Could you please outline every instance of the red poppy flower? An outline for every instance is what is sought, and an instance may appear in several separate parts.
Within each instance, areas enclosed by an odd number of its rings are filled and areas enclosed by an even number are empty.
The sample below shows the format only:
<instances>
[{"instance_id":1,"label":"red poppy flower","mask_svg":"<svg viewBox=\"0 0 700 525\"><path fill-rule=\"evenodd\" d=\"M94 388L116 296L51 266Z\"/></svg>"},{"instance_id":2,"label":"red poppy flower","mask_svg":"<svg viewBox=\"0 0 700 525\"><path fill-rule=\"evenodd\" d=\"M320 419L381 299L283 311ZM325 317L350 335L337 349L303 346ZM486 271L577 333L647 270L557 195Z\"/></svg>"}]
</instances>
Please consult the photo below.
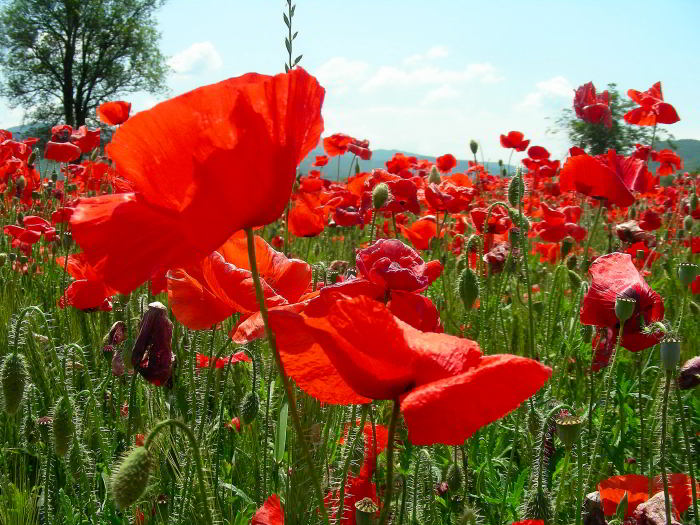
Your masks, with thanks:
<instances>
[{"instance_id":1,"label":"red poppy flower","mask_svg":"<svg viewBox=\"0 0 700 525\"><path fill-rule=\"evenodd\" d=\"M544 525L544 521L542 520L522 520L524 521L514 522L513 521L512 525Z\"/></svg>"},{"instance_id":2,"label":"red poppy flower","mask_svg":"<svg viewBox=\"0 0 700 525\"><path fill-rule=\"evenodd\" d=\"M355 402L356 397L378 399L401 399L401 409L413 443L419 445L439 443L453 445L460 444L481 427L507 414L539 389L551 375L551 369L529 359L507 355L482 356L477 343L445 334L425 333L413 328L394 317L384 305L365 296L351 299L340 299L328 304L325 311L290 314L286 312L270 312L270 321L277 337L286 370L288 362L297 369L290 374L303 390L322 401L342 404ZM301 371L301 383L296 376L300 370L295 362L300 356L305 357L306 365ZM324 383L343 384L344 393ZM313 393L308 390L309 379L316 377ZM472 410L464 406L465 399L480 409ZM319 374L327 381L320 381Z\"/></svg>"},{"instance_id":3,"label":"red poppy flower","mask_svg":"<svg viewBox=\"0 0 700 525\"><path fill-rule=\"evenodd\" d=\"M502 234L508 231L512 225L512 221L506 212L500 207L494 207L491 211L489 218L488 228L484 228L485 222L489 211L485 208L476 208L471 211L470 214L472 221L477 232L481 234L485 233L498 234Z\"/></svg>"},{"instance_id":4,"label":"red poppy flower","mask_svg":"<svg viewBox=\"0 0 700 525\"><path fill-rule=\"evenodd\" d=\"M238 230L267 224L277 219L287 205L295 179L297 165L316 144L323 127L320 111L325 92L313 77L299 67L287 73L271 77L252 73L200 88L162 103L131 118L116 131L107 151L115 163L118 175L133 189L132 193L108 195L81 200L71 219L74 237L93 265L103 273L105 282L124 293L131 291L160 270L188 266L206 257Z\"/></svg>"},{"instance_id":5,"label":"red poppy flower","mask_svg":"<svg viewBox=\"0 0 700 525\"><path fill-rule=\"evenodd\" d=\"M651 151L651 158L654 162L658 162L660 164L657 170L657 175L672 175L675 171L683 169L683 160L676 153L669 149L664 149L660 151Z\"/></svg>"},{"instance_id":6,"label":"red poppy flower","mask_svg":"<svg viewBox=\"0 0 700 525\"><path fill-rule=\"evenodd\" d=\"M70 138L71 143L79 147L82 153L85 154L92 151L100 145L100 129L90 130L85 126L81 126L78 130L73 132Z\"/></svg>"},{"instance_id":7,"label":"red poppy flower","mask_svg":"<svg viewBox=\"0 0 700 525\"><path fill-rule=\"evenodd\" d=\"M576 213L569 210L569 218L565 212L565 209L558 209L554 210L550 208L545 204L541 203L541 207L544 220L533 225L533 231L536 232L543 241L552 242L559 242L569 235L579 243L586 237L587 230L574 222L567 221L570 218L575 218ZM580 218L580 207L574 207L578 209L578 215Z\"/></svg>"},{"instance_id":8,"label":"red poppy flower","mask_svg":"<svg viewBox=\"0 0 700 525\"><path fill-rule=\"evenodd\" d=\"M343 227L362 226L364 222L362 215L355 207L348 207L346 208L335 208L333 216L333 220L336 225Z\"/></svg>"},{"instance_id":9,"label":"red poppy flower","mask_svg":"<svg viewBox=\"0 0 700 525\"><path fill-rule=\"evenodd\" d=\"M215 368L220 369L224 368L228 364L233 364L239 362L250 362L251 358L243 351L239 351L226 358L215 358ZM200 353L196 353L196 368L208 368L210 365L210 360L208 356Z\"/></svg>"},{"instance_id":10,"label":"red poppy flower","mask_svg":"<svg viewBox=\"0 0 700 525\"><path fill-rule=\"evenodd\" d=\"M657 124L672 124L679 121L680 119L674 107L664 101L661 86L661 82L657 82L648 90L644 92L640 92L636 90L630 89L627 93L629 97L641 106L633 109L624 115L624 120L629 124L634 124L642 126L653 126Z\"/></svg>"},{"instance_id":11,"label":"red poppy flower","mask_svg":"<svg viewBox=\"0 0 700 525\"><path fill-rule=\"evenodd\" d=\"M63 256L56 258L56 265L63 270L64 266L66 271L74 280L66 289L64 294L59 298L58 305L62 309L69 306L85 311L101 310L108 311L113 310L110 298L116 292L105 285L97 271L89 264L84 253L70 254L67 261Z\"/></svg>"},{"instance_id":12,"label":"red poppy flower","mask_svg":"<svg viewBox=\"0 0 700 525\"><path fill-rule=\"evenodd\" d=\"M445 211L451 213L459 213L466 210L476 194L476 190L471 187L463 187L457 186L447 179L438 185L432 183L425 186L425 196L428 203L433 210L438 211Z\"/></svg>"},{"instance_id":13,"label":"red poppy flower","mask_svg":"<svg viewBox=\"0 0 700 525\"><path fill-rule=\"evenodd\" d=\"M348 145L348 152L352 153L363 160L370 160L372 156L372 151L368 147L364 147L358 143L352 142Z\"/></svg>"},{"instance_id":14,"label":"red poppy flower","mask_svg":"<svg viewBox=\"0 0 700 525\"><path fill-rule=\"evenodd\" d=\"M284 525L284 514L280 500L276 494L272 494L259 509L258 508L252 518L251 525Z\"/></svg>"},{"instance_id":15,"label":"red poppy flower","mask_svg":"<svg viewBox=\"0 0 700 525\"><path fill-rule=\"evenodd\" d=\"M322 167L327 165L329 160L328 156L324 155L320 155L322 156L316 156L315 159L314 164L313 162L312 166L317 167Z\"/></svg>"},{"instance_id":16,"label":"red poppy flower","mask_svg":"<svg viewBox=\"0 0 700 525\"><path fill-rule=\"evenodd\" d=\"M369 281L388 290L398 290L414 292L423 290L439 277L443 268L439 261L432 261L425 263L418 253L397 239L380 239L370 246L357 252L356 265L359 273Z\"/></svg>"},{"instance_id":17,"label":"red poppy flower","mask_svg":"<svg viewBox=\"0 0 700 525\"><path fill-rule=\"evenodd\" d=\"M639 222L639 226L642 230L647 231L652 231L656 230L660 228L662 223L661 218L658 213L648 209L641 213Z\"/></svg>"},{"instance_id":18,"label":"red poppy flower","mask_svg":"<svg viewBox=\"0 0 700 525\"><path fill-rule=\"evenodd\" d=\"M425 332L443 332L442 328L440 324L440 317L437 309L433 302L428 298L418 294L402 291L392 290L387 306L394 315L411 326Z\"/></svg>"},{"instance_id":19,"label":"red poppy flower","mask_svg":"<svg viewBox=\"0 0 700 525\"><path fill-rule=\"evenodd\" d=\"M664 307L662 298L652 290L636 269L629 254L611 253L597 258L588 270L592 279L590 287L585 297L580 313L580 319L582 324L608 328L612 330L614 337L607 337L607 345L614 347L619 327L619 322L615 313L615 303L618 296L635 299L635 312L625 323L621 345L631 351L639 351L657 344L662 337L658 333L646 334L642 332L642 321L646 325L663 319Z\"/></svg>"},{"instance_id":20,"label":"red poppy flower","mask_svg":"<svg viewBox=\"0 0 700 525\"><path fill-rule=\"evenodd\" d=\"M631 517L638 506L649 499L648 493L649 489L649 478L638 474L629 474L612 477L604 480L597 485L603 504L604 515L614 515L618 505L627 492L628 502L625 518ZM668 474L669 490L676 511L681 514L688 509L692 501L692 479L684 474ZM663 486L661 476L655 476L652 481L652 495L663 490ZM700 491L700 484L696 485Z\"/></svg>"},{"instance_id":21,"label":"red poppy flower","mask_svg":"<svg viewBox=\"0 0 700 525\"><path fill-rule=\"evenodd\" d=\"M453 169L457 164L456 158L451 154L446 154L436 158L436 165L438 169L441 173L446 173Z\"/></svg>"},{"instance_id":22,"label":"red poppy flower","mask_svg":"<svg viewBox=\"0 0 700 525\"><path fill-rule=\"evenodd\" d=\"M326 218L324 210L315 204L319 204L314 197L305 192L302 192L296 195L293 206L289 212L289 232L296 237L314 237L322 233L326 225Z\"/></svg>"},{"instance_id":23,"label":"red poppy flower","mask_svg":"<svg viewBox=\"0 0 700 525\"><path fill-rule=\"evenodd\" d=\"M625 157L616 154L615 150L609 150L607 155L593 157L586 154L577 155L568 159L561 171L559 184L562 191L575 191L591 197L603 198L620 207L627 207L635 202L635 198L631 191L645 192L653 186L653 179L644 162L633 157Z\"/></svg>"},{"instance_id":24,"label":"red poppy flower","mask_svg":"<svg viewBox=\"0 0 700 525\"><path fill-rule=\"evenodd\" d=\"M113 101L111 102L106 102L100 105L97 110L97 114L100 121L108 125L115 126L122 124L128 120L131 109L131 103L123 101Z\"/></svg>"},{"instance_id":25,"label":"red poppy flower","mask_svg":"<svg viewBox=\"0 0 700 525\"><path fill-rule=\"evenodd\" d=\"M592 82L588 82L575 90L573 106L577 117L587 122L595 124L602 123L608 128L612 128L612 115L609 106L610 99L608 90L596 95L596 90Z\"/></svg>"},{"instance_id":26,"label":"red poppy flower","mask_svg":"<svg viewBox=\"0 0 700 525\"><path fill-rule=\"evenodd\" d=\"M550 153L544 147L540 146L533 146L528 149L528 155L530 159L537 160L542 160L549 159Z\"/></svg>"},{"instance_id":27,"label":"red poppy flower","mask_svg":"<svg viewBox=\"0 0 700 525\"><path fill-rule=\"evenodd\" d=\"M323 139L323 147L325 152L328 157L332 157L344 154L348 150L348 146L356 139L348 135L341 133L337 133Z\"/></svg>"},{"instance_id":28,"label":"red poppy flower","mask_svg":"<svg viewBox=\"0 0 700 525\"><path fill-rule=\"evenodd\" d=\"M524 140L524 134L518 131L511 131L506 135L500 134L500 142L502 147L514 149L519 152L524 151L528 146L530 142L529 140Z\"/></svg>"},{"instance_id":29,"label":"red poppy flower","mask_svg":"<svg viewBox=\"0 0 700 525\"><path fill-rule=\"evenodd\" d=\"M39 241L41 236L41 231L30 229L26 229L16 225L8 225L3 227L3 233L10 236L16 241L30 245L32 245Z\"/></svg>"},{"instance_id":30,"label":"red poppy flower","mask_svg":"<svg viewBox=\"0 0 700 525\"><path fill-rule=\"evenodd\" d=\"M81 149L76 145L69 142L58 142L48 141L45 148L44 154L44 158L58 162L65 163L73 161L80 157L81 153Z\"/></svg>"}]
</instances>

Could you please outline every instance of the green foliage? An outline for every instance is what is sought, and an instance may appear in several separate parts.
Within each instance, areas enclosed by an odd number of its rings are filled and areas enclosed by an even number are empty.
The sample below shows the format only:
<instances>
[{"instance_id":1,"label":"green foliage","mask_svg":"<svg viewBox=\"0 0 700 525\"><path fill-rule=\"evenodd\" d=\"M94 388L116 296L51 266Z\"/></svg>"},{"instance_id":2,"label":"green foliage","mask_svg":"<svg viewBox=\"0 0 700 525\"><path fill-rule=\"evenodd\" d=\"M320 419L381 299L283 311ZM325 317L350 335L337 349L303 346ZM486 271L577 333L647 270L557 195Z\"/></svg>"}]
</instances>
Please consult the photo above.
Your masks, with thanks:
<instances>
[{"instance_id":1,"label":"green foliage","mask_svg":"<svg viewBox=\"0 0 700 525\"><path fill-rule=\"evenodd\" d=\"M95 108L102 102L136 91L161 92L167 69L165 58L158 49L158 33L155 27L154 12L165 0L10 0L0 9L0 69L2 73L1 94L9 99L11 106L25 108L31 120L51 124L62 122L77 127L95 119Z\"/></svg>"}]
</instances>

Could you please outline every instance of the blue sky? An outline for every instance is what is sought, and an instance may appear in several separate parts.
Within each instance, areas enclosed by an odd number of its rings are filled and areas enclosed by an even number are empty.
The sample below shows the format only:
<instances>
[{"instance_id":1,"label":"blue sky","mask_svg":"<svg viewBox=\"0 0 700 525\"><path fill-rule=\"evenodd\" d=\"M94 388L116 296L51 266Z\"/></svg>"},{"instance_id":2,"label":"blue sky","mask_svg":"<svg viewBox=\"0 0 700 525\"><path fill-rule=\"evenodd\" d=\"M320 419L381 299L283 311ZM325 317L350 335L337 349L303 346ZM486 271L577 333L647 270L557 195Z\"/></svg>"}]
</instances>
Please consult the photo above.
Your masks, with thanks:
<instances>
[{"instance_id":1,"label":"blue sky","mask_svg":"<svg viewBox=\"0 0 700 525\"><path fill-rule=\"evenodd\" d=\"M591 80L599 89L614 81L624 92L629 88L645 90L661 79L666 100L675 106L682 120L668 129L678 138L700 138L700 40L697 36L700 7L699 0L655 1L525 1L297 0L295 54L303 54L301 65L317 77L327 90L323 111L327 133L342 132L370 140L373 148L393 148L434 155L450 152L461 158L467 157L470 138L481 142L486 159L496 160L506 155L497 141L500 133L518 129L560 158L566 153L566 139L545 133L562 109L571 105L574 87ZM272 74L282 71L286 53L283 41L286 30L282 20L283 0L171 0L157 13L163 49L173 69L167 80L171 95L250 71ZM21 111L11 111L0 101L0 127L8 127L21 121ZM136 110L146 109L162 99L141 93L130 97Z\"/></svg>"}]
</instances>

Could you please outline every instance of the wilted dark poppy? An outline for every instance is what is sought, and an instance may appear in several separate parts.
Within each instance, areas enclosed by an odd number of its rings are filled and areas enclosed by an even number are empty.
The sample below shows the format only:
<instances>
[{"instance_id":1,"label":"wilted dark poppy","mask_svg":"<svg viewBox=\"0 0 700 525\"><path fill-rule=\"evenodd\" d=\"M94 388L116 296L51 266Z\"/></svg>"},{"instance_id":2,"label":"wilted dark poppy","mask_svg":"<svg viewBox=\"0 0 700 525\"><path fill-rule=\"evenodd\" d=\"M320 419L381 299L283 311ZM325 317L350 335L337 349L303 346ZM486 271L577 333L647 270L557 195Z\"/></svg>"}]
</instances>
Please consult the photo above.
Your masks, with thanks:
<instances>
[{"instance_id":1,"label":"wilted dark poppy","mask_svg":"<svg viewBox=\"0 0 700 525\"><path fill-rule=\"evenodd\" d=\"M123 101L113 101L111 102L106 102L100 105L97 110L98 117L100 121L108 125L115 126L122 124L128 120L131 109L131 103Z\"/></svg>"},{"instance_id":2,"label":"wilted dark poppy","mask_svg":"<svg viewBox=\"0 0 700 525\"><path fill-rule=\"evenodd\" d=\"M575 90L573 106L577 117L587 122L595 124L602 123L608 128L612 128L612 114L609 106L610 100L609 92L606 90L599 94L596 94L596 90L592 82L588 82Z\"/></svg>"},{"instance_id":3,"label":"wilted dark poppy","mask_svg":"<svg viewBox=\"0 0 700 525\"><path fill-rule=\"evenodd\" d=\"M521 152L525 150L528 146L530 142L529 140L524 140L524 134L518 131L511 131L506 135L500 134L500 142L502 147L514 149L516 151Z\"/></svg>"},{"instance_id":4,"label":"wilted dark poppy","mask_svg":"<svg viewBox=\"0 0 700 525\"><path fill-rule=\"evenodd\" d=\"M167 316L167 309L161 302L154 302L149 304L140 323L139 334L132 351L131 362L137 372L141 374L144 379L157 386L164 386L172 387L172 376L175 365L175 357L171 349L173 325Z\"/></svg>"},{"instance_id":5,"label":"wilted dark poppy","mask_svg":"<svg viewBox=\"0 0 700 525\"><path fill-rule=\"evenodd\" d=\"M642 126L653 126L657 124L672 124L679 121L680 119L674 107L664 101L661 86L661 82L657 82L648 90L644 92L640 92L636 90L630 89L627 93L629 97L641 106L633 109L624 115L624 120L629 124L634 124Z\"/></svg>"},{"instance_id":6,"label":"wilted dark poppy","mask_svg":"<svg viewBox=\"0 0 700 525\"><path fill-rule=\"evenodd\" d=\"M253 73L200 88L162 103L131 118L116 131L106 151L115 163L118 175L130 185L134 192L82 199L71 219L74 237L96 269L103 273L105 282L124 293L129 292L161 270L195 264L225 242L235 231L267 224L277 219L287 205L295 179L297 165L316 144L323 128L320 112L324 91L313 77L299 67L273 77Z\"/></svg>"}]
</instances>

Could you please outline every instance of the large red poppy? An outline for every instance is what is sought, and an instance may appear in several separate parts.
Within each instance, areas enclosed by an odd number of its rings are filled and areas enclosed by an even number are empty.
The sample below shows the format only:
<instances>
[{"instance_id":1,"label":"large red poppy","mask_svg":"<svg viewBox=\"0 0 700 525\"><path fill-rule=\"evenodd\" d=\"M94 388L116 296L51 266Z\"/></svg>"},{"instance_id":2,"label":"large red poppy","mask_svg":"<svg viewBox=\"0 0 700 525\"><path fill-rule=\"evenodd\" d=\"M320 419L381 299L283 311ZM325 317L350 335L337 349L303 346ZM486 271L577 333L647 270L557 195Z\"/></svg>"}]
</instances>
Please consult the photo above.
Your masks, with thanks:
<instances>
[{"instance_id":1,"label":"large red poppy","mask_svg":"<svg viewBox=\"0 0 700 525\"><path fill-rule=\"evenodd\" d=\"M635 300L635 312L625 323L621 345L631 351L638 351L651 347L660 341L661 335L656 333L648 334L642 332L643 325L662 320L664 315L664 305L661 296L650 287L639 273L629 254L617 252L598 257L588 270L592 280L580 311L580 319L582 324L610 329L612 332L606 341L608 346L614 347L619 327L619 322L615 313L615 303L618 296Z\"/></svg>"},{"instance_id":2,"label":"large red poppy","mask_svg":"<svg viewBox=\"0 0 700 525\"><path fill-rule=\"evenodd\" d=\"M415 329L393 316L386 306L367 297L362 296L350 299L339 299L315 311L306 310L300 314L285 312L270 312L270 321L277 338L285 367L289 363L295 370L287 371L303 390L322 401L332 403L358 403L357 399L401 399L401 407L412 442L419 445L439 443L454 445L462 443L479 428L505 415L538 390L550 376L552 370L535 361L512 355L482 356L477 343L445 334L427 333ZM296 362L302 355L306 365L300 370Z\"/></svg>"},{"instance_id":3,"label":"large red poppy","mask_svg":"<svg viewBox=\"0 0 700 525\"><path fill-rule=\"evenodd\" d=\"M436 165L438 169L441 173L446 173L453 169L457 164L456 158L451 154L449 153L436 158Z\"/></svg>"},{"instance_id":4,"label":"large red poppy","mask_svg":"<svg viewBox=\"0 0 700 525\"><path fill-rule=\"evenodd\" d=\"M44 153L45 159L63 163L71 162L77 159L82 154L80 147L69 142L59 142L47 141Z\"/></svg>"},{"instance_id":5,"label":"large red poppy","mask_svg":"<svg viewBox=\"0 0 700 525\"><path fill-rule=\"evenodd\" d=\"M609 150L607 154L593 157L584 153L568 158L561 171L559 183L562 191L576 191L587 196L606 199L611 203L621 207L627 207L635 202L635 198L631 191L643 192L651 189L654 183L653 179L644 162L636 158L617 155L615 150Z\"/></svg>"},{"instance_id":6,"label":"large red poppy","mask_svg":"<svg viewBox=\"0 0 700 525\"><path fill-rule=\"evenodd\" d=\"M193 264L210 254L237 230L267 224L277 219L287 204L295 178L297 165L317 143L324 125L320 113L324 92L316 80L302 69L296 68L288 73L272 77L252 73L200 88L160 104L131 118L117 130L107 151L115 163L118 174L133 191L81 200L71 219L74 237L92 263L104 276L106 282L121 292L133 290L160 270Z\"/></svg>"},{"instance_id":7,"label":"large red poppy","mask_svg":"<svg viewBox=\"0 0 700 525\"><path fill-rule=\"evenodd\" d=\"M679 121L680 119L674 107L664 101L661 86L661 82L657 82L648 90L644 92L640 92L632 89L628 90L628 96L637 103L640 107L635 108L624 115L624 120L628 123L643 126L653 126L657 124L672 124Z\"/></svg>"},{"instance_id":8,"label":"large red poppy","mask_svg":"<svg viewBox=\"0 0 700 525\"><path fill-rule=\"evenodd\" d=\"M113 126L120 125L128 120L131 109L131 103L124 101L113 101L109 102L106 102L100 105L97 110L98 117L101 122Z\"/></svg>"},{"instance_id":9,"label":"large red poppy","mask_svg":"<svg viewBox=\"0 0 700 525\"><path fill-rule=\"evenodd\" d=\"M252 518L251 525L284 525L284 514L280 500L276 494L272 494L264 503L262 507L258 508Z\"/></svg>"},{"instance_id":10,"label":"large red poppy","mask_svg":"<svg viewBox=\"0 0 700 525\"><path fill-rule=\"evenodd\" d=\"M651 158L654 162L658 162L660 164L657 171L657 175L672 175L675 171L683 169L683 159L670 149L664 149L660 151L651 151Z\"/></svg>"},{"instance_id":11,"label":"large red poppy","mask_svg":"<svg viewBox=\"0 0 700 525\"><path fill-rule=\"evenodd\" d=\"M533 231L537 233L542 240L549 242L559 242L569 235L579 243L586 237L587 230L569 219L575 219L577 214L580 218L581 208L571 206L561 209L552 209L544 203L540 204L544 220L533 225ZM572 211L578 208L578 211Z\"/></svg>"},{"instance_id":12,"label":"large red poppy","mask_svg":"<svg viewBox=\"0 0 700 525\"><path fill-rule=\"evenodd\" d=\"M649 478L645 476L636 474L628 474L608 478L598 483L598 488L603 504L604 515L614 515L618 505L627 492L628 502L625 518L631 517L638 506L649 499ZM692 479L684 474L668 474L669 492L672 498L674 507L678 513L683 513L688 509L692 501ZM652 481L652 495L663 490L663 486L661 476L655 476ZM700 491L700 484L696 485Z\"/></svg>"},{"instance_id":13,"label":"large red poppy","mask_svg":"<svg viewBox=\"0 0 700 525\"><path fill-rule=\"evenodd\" d=\"M506 135L500 134L500 142L502 147L514 149L519 152L524 151L528 146L530 142L529 140L524 140L524 134L518 131L511 131Z\"/></svg>"},{"instance_id":14,"label":"large red poppy","mask_svg":"<svg viewBox=\"0 0 700 525\"><path fill-rule=\"evenodd\" d=\"M608 128L612 128L612 114L609 106L610 100L609 92L606 90L598 94L592 82L588 82L575 90L573 106L577 117L587 122L595 124L602 123Z\"/></svg>"},{"instance_id":15,"label":"large red poppy","mask_svg":"<svg viewBox=\"0 0 700 525\"><path fill-rule=\"evenodd\" d=\"M83 253L68 255L68 260L63 256L56 258L56 264L61 268L65 267L66 271L74 280L65 290L64 294L59 298L58 305L61 309L70 306L85 311L99 310L106 311L113 310L110 298L115 292L102 281L101 277L89 263Z\"/></svg>"}]
</instances>

